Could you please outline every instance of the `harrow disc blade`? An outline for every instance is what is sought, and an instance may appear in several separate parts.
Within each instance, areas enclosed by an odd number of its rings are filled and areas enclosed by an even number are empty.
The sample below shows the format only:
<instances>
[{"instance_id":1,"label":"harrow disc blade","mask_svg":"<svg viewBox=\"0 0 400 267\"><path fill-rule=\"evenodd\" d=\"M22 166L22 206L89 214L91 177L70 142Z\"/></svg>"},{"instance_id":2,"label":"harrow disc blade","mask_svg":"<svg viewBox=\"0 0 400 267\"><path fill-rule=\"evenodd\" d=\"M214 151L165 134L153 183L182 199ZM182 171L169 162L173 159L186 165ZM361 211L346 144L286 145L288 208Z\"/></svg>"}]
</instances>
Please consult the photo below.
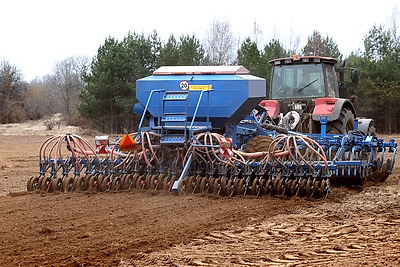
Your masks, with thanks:
<instances>
[{"instance_id":1,"label":"harrow disc blade","mask_svg":"<svg viewBox=\"0 0 400 267\"><path fill-rule=\"evenodd\" d=\"M65 179L64 177L63 184L63 188L64 192L72 192L74 188L74 178L72 177L66 177Z\"/></svg>"},{"instance_id":2,"label":"harrow disc blade","mask_svg":"<svg viewBox=\"0 0 400 267\"><path fill-rule=\"evenodd\" d=\"M51 183L50 188L51 186L51 191L54 192L63 192L63 182L61 177L58 177L54 179Z\"/></svg>"},{"instance_id":3,"label":"harrow disc blade","mask_svg":"<svg viewBox=\"0 0 400 267\"><path fill-rule=\"evenodd\" d=\"M28 181L27 186L27 190L30 191L34 191L39 190L40 187L39 182L39 177L37 176L35 177L31 177Z\"/></svg>"}]
</instances>

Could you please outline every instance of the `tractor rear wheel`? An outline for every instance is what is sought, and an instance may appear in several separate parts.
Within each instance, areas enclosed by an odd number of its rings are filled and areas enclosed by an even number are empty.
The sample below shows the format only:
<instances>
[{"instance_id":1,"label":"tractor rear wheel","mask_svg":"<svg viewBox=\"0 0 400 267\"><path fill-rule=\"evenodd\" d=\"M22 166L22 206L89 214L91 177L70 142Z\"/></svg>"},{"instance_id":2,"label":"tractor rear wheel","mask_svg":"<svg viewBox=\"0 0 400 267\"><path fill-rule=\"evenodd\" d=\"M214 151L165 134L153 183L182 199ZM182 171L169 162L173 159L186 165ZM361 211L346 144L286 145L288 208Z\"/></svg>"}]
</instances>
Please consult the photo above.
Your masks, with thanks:
<instances>
[{"instance_id":1,"label":"tractor rear wheel","mask_svg":"<svg viewBox=\"0 0 400 267\"><path fill-rule=\"evenodd\" d=\"M258 152L267 152L269 151L269 147L272 141L272 138L268 136L256 136L247 142L245 149L245 152L249 153Z\"/></svg>"},{"instance_id":2,"label":"tractor rear wheel","mask_svg":"<svg viewBox=\"0 0 400 267\"><path fill-rule=\"evenodd\" d=\"M342 110L338 120L336 120L327 124L327 133L332 134L347 134L349 131L354 130L354 114L351 110L344 108Z\"/></svg>"}]
</instances>

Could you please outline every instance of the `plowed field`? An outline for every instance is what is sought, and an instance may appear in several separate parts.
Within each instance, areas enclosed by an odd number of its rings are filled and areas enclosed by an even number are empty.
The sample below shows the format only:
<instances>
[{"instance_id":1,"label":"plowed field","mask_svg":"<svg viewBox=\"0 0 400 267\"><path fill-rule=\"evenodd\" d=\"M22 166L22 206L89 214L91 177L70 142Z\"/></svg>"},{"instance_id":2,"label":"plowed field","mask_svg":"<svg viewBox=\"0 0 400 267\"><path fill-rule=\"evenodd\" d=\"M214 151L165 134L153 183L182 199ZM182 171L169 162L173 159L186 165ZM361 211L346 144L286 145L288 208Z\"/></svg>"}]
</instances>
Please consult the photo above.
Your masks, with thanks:
<instances>
[{"instance_id":1,"label":"plowed field","mask_svg":"<svg viewBox=\"0 0 400 267\"><path fill-rule=\"evenodd\" d=\"M307 199L279 197L223 197L207 194L180 196L152 191L135 190L112 193L26 193L26 182L29 177L36 175L38 166L38 149L45 136L35 135L12 135L2 134L0 141L0 266L267 266L272 265L281 266L400 266L400 172L398 166L388 180L382 184L363 188L334 188L328 199ZM398 140L398 136L390 136Z\"/></svg>"}]
</instances>

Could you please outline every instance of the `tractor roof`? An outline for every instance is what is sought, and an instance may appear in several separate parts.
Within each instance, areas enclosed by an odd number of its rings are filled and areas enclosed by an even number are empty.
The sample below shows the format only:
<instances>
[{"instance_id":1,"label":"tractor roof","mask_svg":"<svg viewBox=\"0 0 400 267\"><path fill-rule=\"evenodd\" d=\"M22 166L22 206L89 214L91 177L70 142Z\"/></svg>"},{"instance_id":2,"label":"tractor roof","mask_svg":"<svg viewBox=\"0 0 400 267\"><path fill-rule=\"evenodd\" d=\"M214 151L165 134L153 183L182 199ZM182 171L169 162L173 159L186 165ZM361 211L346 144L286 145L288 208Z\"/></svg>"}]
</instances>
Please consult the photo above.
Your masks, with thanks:
<instances>
[{"instance_id":1,"label":"tractor roof","mask_svg":"<svg viewBox=\"0 0 400 267\"><path fill-rule=\"evenodd\" d=\"M295 55L291 57L275 59L268 62L272 65L292 65L297 64L324 63L335 65L337 63L337 59L328 57L314 56L306 56L300 57L296 55Z\"/></svg>"}]
</instances>

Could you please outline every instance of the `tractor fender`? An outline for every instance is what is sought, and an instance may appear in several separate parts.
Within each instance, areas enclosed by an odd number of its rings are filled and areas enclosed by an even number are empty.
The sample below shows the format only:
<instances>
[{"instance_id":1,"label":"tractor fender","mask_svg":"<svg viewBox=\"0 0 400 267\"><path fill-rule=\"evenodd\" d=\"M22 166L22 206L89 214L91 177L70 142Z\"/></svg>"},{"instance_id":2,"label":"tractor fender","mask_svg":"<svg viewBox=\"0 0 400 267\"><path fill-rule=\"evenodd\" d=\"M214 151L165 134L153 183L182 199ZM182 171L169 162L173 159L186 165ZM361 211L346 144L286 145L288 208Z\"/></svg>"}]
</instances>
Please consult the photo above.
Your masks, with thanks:
<instances>
[{"instance_id":1,"label":"tractor fender","mask_svg":"<svg viewBox=\"0 0 400 267\"><path fill-rule=\"evenodd\" d=\"M279 118L278 117L280 113L280 109L279 102L276 100L263 100L258 104L261 106L267 109L268 113L269 116L273 119Z\"/></svg>"},{"instance_id":2,"label":"tractor fender","mask_svg":"<svg viewBox=\"0 0 400 267\"><path fill-rule=\"evenodd\" d=\"M357 118L358 122L358 130L363 132L364 134L369 135L375 135L374 120L370 118Z\"/></svg>"},{"instance_id":3,"label":"tractor fender","mask_svg":"<svg viewBox=\"0 0 400 267\"><path fill-rule=\"evenodd\" d=\"M323 115L327 116L328 121L334 121L339 119L341 112L343 109L347 109L351 111L354 115L354 117L356 116L355 109L351 101L347 99L337 98L317 98L315 101L315 106L312 114L312 118L315 122L320 120L320 116Z\"/></svg>"}]
</instances>

